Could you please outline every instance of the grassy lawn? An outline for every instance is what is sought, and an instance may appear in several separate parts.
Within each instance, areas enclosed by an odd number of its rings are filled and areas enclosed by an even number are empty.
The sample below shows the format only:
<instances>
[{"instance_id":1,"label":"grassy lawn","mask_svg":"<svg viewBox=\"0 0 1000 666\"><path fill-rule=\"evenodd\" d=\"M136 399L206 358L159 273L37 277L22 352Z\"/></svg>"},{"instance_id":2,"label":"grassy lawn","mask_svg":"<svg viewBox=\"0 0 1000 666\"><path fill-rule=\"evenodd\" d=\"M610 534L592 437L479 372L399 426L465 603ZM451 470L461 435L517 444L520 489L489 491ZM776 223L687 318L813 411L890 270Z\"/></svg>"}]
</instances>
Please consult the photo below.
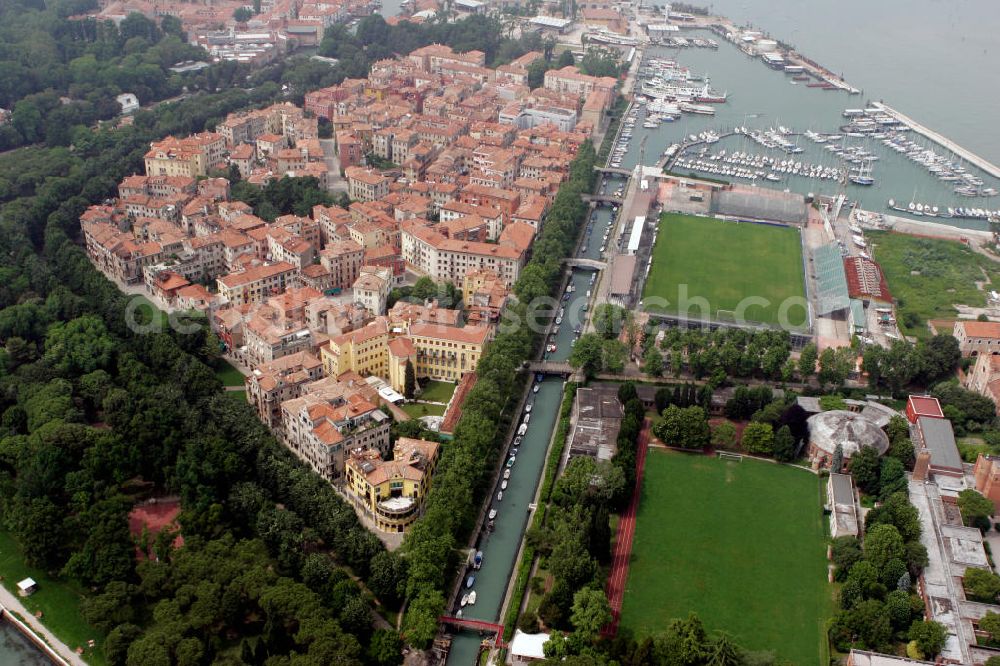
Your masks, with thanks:
<instances>
[{"instance_id":1,"label":"grassy lawn","mask_svg":"<svg viewBox=\"0 0 1000 666\"><path fill-rule=\"evenodd\" d=\"M228 387L244 385L244 375L234 366L224 359L218 359L219 365L215 372L216 375L224 385Z\"/></svg>"},{"instance_id":2,"label":"grassy lawn","mask_svg":"<svg viewBox=\"0 0 1000 666\"><path fill-rule=\"evenodd\" d=\"M83 592L74 582L53 579L41 570L30 567L25 563L16 541L6 531L0 531L0 573L3 577L3 584L11 593L17 594L16 583L29 576L38 583L38 591L29 597L20 599L25 607L33 614L39 610L43 613L41 620L51 632L57 636L72 649L82 645L85 649L84 658L90 664L102 665L106 663L100 648L103 637L82 618L79 608ZM85 647L90 639L97 640L97 651Z\"/></svg>"},{"instance_id":3,"label":"grassy lawn","mask_svg":"<svg viewBox=\"0 0 1000 666\"><path fill-rule=\"evenodd\" d=\"M709 630L725 630L747 649L774 650L780 660L799 665L826 663L825 621L832 611L832 595L826 580L826 540L819 478L805 471L758 461L729 462L714 458L653 450L647 456L628 582L620 622L640 636L660 631L670 619L696 612Z\"/></svg>"},{"instance_id":4,"label":"grassy lawn","mask_svg":"<svg viewBox=\"0 0 1000 666\"><path fill-rule=\"evenodd\" d=\"M746 320L779 324L779 306L788 298L805 299L800 235L798 229L746 223L736 223L679 214L664 214L661 218L658 237L653 252L653 264L643 291L646 310L677 313L682 287L686 287L687 299L704 298L710 306L708 315L715 320L719 309L733 313L742 301L750 297L767 299L767 303L746 303L743 316ZM795 305L787 311L793 325L803 325L806 316L803 305ZM687 311L693 316L701 316L702 309L695 304ZM647 302L652 297L666 299L666 305Z\"/></svg>"},{"instance_id":5,"label":"grassy lawn","mask_svg":"<svg viewBox=\"0 0 1000 666\"><path fill-rule=\"evenodd\" d=\"M976 283L990 281L990 285L984 289L1000 289L1000 265L957 241L919 238L888 232L866 231L866 237L874 248L874 256L884 272L890 291L897 301L899 325L906 334L924 337L931 335L926 326L927 319L956 317L955 303L982 308L986 303L986 291L978 288Z\"/></svg>"},{"instance_id":6,"label":"grassy lawn","mask_svg":"<svg viewBox=\"0 0 1000 666\"><path fill-rule=\"evenodd\" d=\"M435 402L447 403L451 398L456 388L456 384L450 382L434 381L429 381L422 386L422 392L419 397L420 400Z\"/></svg>"},{"instance_id":7,"label":"grassy lawn","mask_svg":"<svg viewBox=\"0 0 1000 666\"><path fill-rule=\"evenodd\" d=\"M238 391L225 391L225 394L227 397L236 401L246 403L247 401L247 392L244 390L240 390Z\"/></svg>"},{"instance_id":8,"label":"grassy lawn","mask_svg":"<svg viewBox=\"0 0 1000 666\"><path fill-rule=\"evenodd\" d=\"M965 437L958 440L957 444L960 454L965 462L974 463L980 453L987 455L993 453L992 449L982 438L976 437Z\"/></svg>"},{"instance_id":9,"label":"grassy lawn","mask_svg":"<svg viewBox=\"0 0 1000 666\"><path fill-rule=\"evenodd\" d=\"M417 403L408 403L401 406L402 409L413 418L418 418L424 416L443 416L445 412L445 405L440 405Z\"/></svg>"}]
</instances>

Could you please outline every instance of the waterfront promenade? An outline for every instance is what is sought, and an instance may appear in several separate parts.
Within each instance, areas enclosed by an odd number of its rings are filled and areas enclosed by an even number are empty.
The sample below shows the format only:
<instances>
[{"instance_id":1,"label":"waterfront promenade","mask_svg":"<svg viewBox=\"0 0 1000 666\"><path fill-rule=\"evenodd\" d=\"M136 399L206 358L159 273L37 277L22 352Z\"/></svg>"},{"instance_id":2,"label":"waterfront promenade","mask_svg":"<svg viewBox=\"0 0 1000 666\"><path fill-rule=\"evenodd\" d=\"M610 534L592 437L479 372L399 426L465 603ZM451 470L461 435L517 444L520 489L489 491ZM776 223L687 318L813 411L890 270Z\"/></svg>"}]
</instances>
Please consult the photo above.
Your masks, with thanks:
<instances>
[{"instance_id":1,"label":"waterfront promenade","mask_svg":"<svg viewBox=\"0 0 1000 666\"><path fill-rule=\"evenodd\" d=\"M55 663L69 664L73 666L87 666L87 662L46 628L43 623L28 611L16 596L4 587L0 585L0 605L6 612L17 615L24 624L47 644L51 651L55 653L61 661Z\"/></svg>"}]
</instances>

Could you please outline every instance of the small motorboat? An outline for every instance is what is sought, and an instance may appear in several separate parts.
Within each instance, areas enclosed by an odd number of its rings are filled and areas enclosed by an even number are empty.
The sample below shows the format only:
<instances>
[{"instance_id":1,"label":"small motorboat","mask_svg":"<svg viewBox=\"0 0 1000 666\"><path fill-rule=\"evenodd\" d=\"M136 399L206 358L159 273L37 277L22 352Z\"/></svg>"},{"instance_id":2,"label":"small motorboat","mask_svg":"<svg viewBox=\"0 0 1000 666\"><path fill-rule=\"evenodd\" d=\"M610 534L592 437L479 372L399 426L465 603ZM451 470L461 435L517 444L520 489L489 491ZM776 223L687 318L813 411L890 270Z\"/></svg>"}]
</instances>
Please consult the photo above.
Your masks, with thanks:
<instances>
[{"instance_id":1,"label":"small motorboat","mask_svg":"<svg viewBox=\"0 0 1000 666\"><path fill-rule=\"evenodd\" d=\"M507 468L512 468L515 463L516 459L516 457L512 455L509 459L506 464Z\"/></svg>"},{"instance_id":2,"label":"small motorboat","mask_svg":"<svg viewBox=\"0 0 1000 666\"><path fill-rule=\"evenodd\" d=\"M468 604L470 594L466 593L461 598L460 604L463 608L464 607Z\"/></svg>"},{"instance_id":3,"label":"small motorboat","mask_svg":"<svg viewBox=\"0 0 1000 666\"><path fill-rule=\"evenodd\" d=\"M514 447L519 447L522 440L522 435L521 437L520 435L515 437L514 442L513 440Z\"/></svg>"},{"instance_id":4,"label":"small motorboat","mask_svg":"<svg viewBox=\"0 0 1000 666\"><path fill-rule=\"evenodd\" d=\"M525 410L526 413L530 413L533 407L533 405L534 404L530 403L526 405Z\"/></svg>"},{"instance_id":5,"label":"small motorboat","mask_svg":"<svg viewBox=\"0 0 1000 666\"><path fill-rule=\"evenodd\" d=\"M469 595L468 600L468 605L474 605L476 602L477 597L477 593L476 591L472 591Z\"/></svg>"},{"instance_id":6,"label":"small motorboat","mask_svg":"<svg viewBox=\"0 0 1000 666\"><path fill-rule=\"evenodd\" d=\"M473 559L473 564L476 569L481 568L483 560L483 554L481 550L475 552Z\"/></svg>"},{"instance_id":7,"label":"small motorboat","mask_svg":"<svg viewBox=\"0 0 1000 666\"><path fill-rule=\"evenodd\" d=\"M533 393L537 393L539 390L540 385L536 383L533 388Z\"/></svg>"},{"instance_id":8,"label":"small motorboat","mask_svg":"<svg viewBox=\"0 0 1000 666\"><path fill-rule=\"evenodd\" d=\"M503 496L503 491L499 491L497 495L497 500L498 502L502 502Z\"/></svg>"},{"instance_id":9,"label":"small motorboat","mask_svg":"<svg viewBox=\"0 0 1000 666\"><path fill-rule=\"evenodd\" d=\"M507 481L506 479L502 481L501 486L501 490L506 490L508 486L508 479Z\"/></svg>"},{"instance_id":10,"label":"small motorboat","mask_svg":"<svg viewBox=\"0 0 1000 666\"><path fill-rule=\"evenodd\" d=\"M509 479L511 475L511 471L513 471L509 468L504 471L503 478L505 480Z\"/></svg>"},{"instance_id":11,"label":"small motorboat","mask_svg":"<svg viewBox=\"0 0 1000 666\"><path fill-rule=\"evenodd\" d=\"M466 589L471 588L474 584L476 579L475 575L470 575L467 577L466 582Z\"/></svg>"},{"instance_id":12,"label":"small motorboat","mask_svg":"<svg viewBox=\"0 0 1000 666\"><path fill-rule=\"evenodd\" d=\"M498 513L496 509L491 509L488 516L489 520L491 521L495 520L495 519Z\"/></svg>"}]
</instances>

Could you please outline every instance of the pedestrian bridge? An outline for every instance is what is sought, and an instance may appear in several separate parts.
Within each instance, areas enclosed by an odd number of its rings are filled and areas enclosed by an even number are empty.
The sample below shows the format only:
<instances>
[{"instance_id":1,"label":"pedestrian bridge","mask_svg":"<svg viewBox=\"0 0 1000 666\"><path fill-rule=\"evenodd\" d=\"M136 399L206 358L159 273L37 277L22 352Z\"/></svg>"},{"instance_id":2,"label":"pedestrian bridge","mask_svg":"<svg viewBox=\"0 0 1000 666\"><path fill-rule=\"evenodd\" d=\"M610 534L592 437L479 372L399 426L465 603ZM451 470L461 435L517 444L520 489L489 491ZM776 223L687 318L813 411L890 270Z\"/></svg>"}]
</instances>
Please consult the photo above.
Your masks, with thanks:
<instances>
[{"instance_id":1,"label":"pedestrian bridge","mask_svg":"<svg viewBox=\"0 0 1000 666\"><path fill-rule=\"evenodd\" d=\"M619 175L627 177L631 176L633 172L629 169L620 168L616 167L603 167L594 165L596 166L593 167L595 171L605 174L610 174Z\"/></svg>"},{"instance_id":2,"label":"pedestrian bridge","mask_svg":"<svg viewBox=\"0 0 1000 666\"><path fill-rule=\"evenodd\" d=\"M503 641L504 625L479 620L459 618L448 615L443 615L439 617L439 623L482 632L495 633L494 646L500 648L506 647Z\"/></svg>"},{"instance_id":3,"label":"pedestrian bridge","mask_svg":"<svg viewBox=\"0 0 1000 666\"><path fill-rule=\"evenodd\" d=\"M590 259L573 257L575 258L565 258L563 261L564 264L571 267L586 268L594 270L603 270L607 268L607 263L602 261Z\"/></svg>"},{"instance_id":4,"label":"pedestrian bridge","mask_svg":"<svg viewBox=\"0 0 1000 666\"><path fill-rule=\"evenodd\" d=\"M624 203L623 198L611 195L597 194L581 194L581 199L585 202L602 203L620 205Z\"/></svg>"},{"instance_id":5,"label":"pedestrian bridge","mask_svg":"<svg viewBox=\"0 0 1000 666\"><path fill-rule=\"evenodd\" d=\"M546 374L569 375L573 374L575 370L568 362L546 361L536 361L529 363L528 367L532 372Z\"/></svg>"}]
</instances>

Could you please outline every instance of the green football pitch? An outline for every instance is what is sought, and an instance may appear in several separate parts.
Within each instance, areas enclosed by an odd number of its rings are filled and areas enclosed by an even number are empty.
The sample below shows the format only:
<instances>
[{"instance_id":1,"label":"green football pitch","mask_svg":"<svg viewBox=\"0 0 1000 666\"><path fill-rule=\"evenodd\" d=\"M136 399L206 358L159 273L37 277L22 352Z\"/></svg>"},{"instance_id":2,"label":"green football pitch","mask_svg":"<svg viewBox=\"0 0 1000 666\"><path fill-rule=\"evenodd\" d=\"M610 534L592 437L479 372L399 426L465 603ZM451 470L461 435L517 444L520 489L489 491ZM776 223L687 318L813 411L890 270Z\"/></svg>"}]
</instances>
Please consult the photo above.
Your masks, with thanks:
<instances>
[{"instance_id":1,"label":"green football pitch","mask_svg":"<svg viewBox=\"0 0 1000 666\"><path fill-rule=\"evenodd\" d=\"M653 312L677 314L685 297L690 301L707 301L708 309L693 303L686 311L694 319L733 319L743 303L742 318L749 322L780 324L783 302L787 311L786 319L794 329L807 324L800 231L796 228L750 223L739 223L679 214L664 214L661 218L657 240L652 253L653 262L643 290L644 308Z\"/></svg>"},{"instance_id":2,"label":"green football pitch","mask_svg":"<svg viewBox=\"0 0 1000 666\"><path fill-rule=\"evenodd\" d=\"M832 590L827 582L825 521L821 504L821 480L807 471L749 459L738 462L653 449L647 455L629 573L623 602L621 624L640 637L662 631L670 620L696 612L710 631L724 630L748 650L773 650L779 658L796 665L827 663L825 623L832 611Z\"/></svg>"}]
</instances>

